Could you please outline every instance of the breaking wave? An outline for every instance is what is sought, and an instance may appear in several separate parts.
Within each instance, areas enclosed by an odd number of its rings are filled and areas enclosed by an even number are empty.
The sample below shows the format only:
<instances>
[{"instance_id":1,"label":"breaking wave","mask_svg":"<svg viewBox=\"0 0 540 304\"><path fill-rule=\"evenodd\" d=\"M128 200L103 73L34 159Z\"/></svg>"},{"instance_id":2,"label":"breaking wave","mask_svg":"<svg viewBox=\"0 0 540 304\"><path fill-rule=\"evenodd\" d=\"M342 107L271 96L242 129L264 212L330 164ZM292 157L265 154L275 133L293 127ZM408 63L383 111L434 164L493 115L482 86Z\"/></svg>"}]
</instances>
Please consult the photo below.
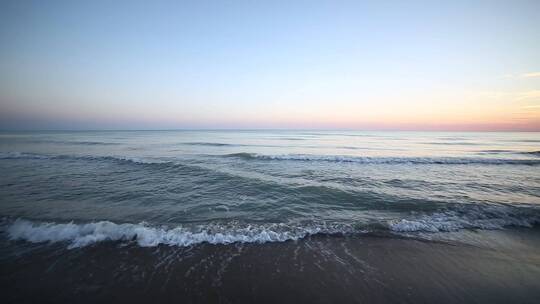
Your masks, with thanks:
<instances>
[{"instance_id":1,"label":"breaking wave","mask_svg":"<svg viewBox=\"0 0 540 304\"><path fill-rule=\"evenodd\" d=\"M510 159L488 158L469 158L447 157L368 157L346 156L322 155L297 154L277 155L268 155L249 153L236 153L224 155L226 157L235 157L247 160L271 160L294 161L304 161L335 162L350 163L373 164L431 164L454 165L478 164L493 165L540 165L540 160L532 159Z\"/></svg>"},{"instance_id":2,"label":"breaking wave","mask_svg":"<svg viewBox=\"0 0 540 304\"><path fill-rule=\"evenodd\" d=\"M153 247L161 244L173 246L190 246L202 243L216 244L249 243L283 242L290 240L297 240L306 236L321 233L339 233L342 229L334 229L322 226L304 227L297 227L280 224L275 224L255 226L234 227L211 225L197 229L182 227L178 227L170 229L165 227L153 227L144 223L136 224L118 224L107 221L102 221L83 224L67 223L36 223L28 220L18 219L7 228L8 237L13 240L25 240L33 243L50 242L69 242L69 248L84 247L101 241L134 241L141 247Z\"/></svg>"},{"instance_id":3,"label":"breaking wave","mask_svg":"<svg viewBox=\"0 0 540 304\"><path fill-rule=\"evenodd\" d=\"M233 153L231 154L220 155L223 157L238 158L245 160L263 160L284 161L325 162L348 163L371 164L404 164L427 165L433 164L448 165L463 165L472 164L495 165L526 165L533 166L540 165L540 159L526 159L463 157L371 157L328 155L295 154L273 155L268 155L252 153ZM69 159L92 160L109 160L124 161L142 164L160 164L169 163L174 165L175 163L169 159L129 157L123 156L87 156L65 155L44 155L32 153L14 152L1 152L0 159ZM539 155L538 151L526 153L535 156Z\"/></svg>"},{"instance_id":4,"label":"breaking wave","mask_svg":"<svg viewBox=\"0 0 540 304\"><path fill-rule=\"evenodd\" d=\"M18 219L8 224L6 229L8 237L12 240L23 240L34 243L51 242L67 242L69 248L78 248L105 241L114 241L135 242L142 247L152 247L163 245L186 247L204 243L215 244L281 242L298 240L309 236L321 234L328 235L339 235L362 234L385 231L399 234L420 232L425 233L450 232L468 229L490 230L503 229L510 226L530 228L540 223L540 209L534 206L524 207L516 207L496 205L465 205L454 209L434 213L405 216L399 219L387 220L377 223L351 223L241 224L236 223L222 224L210 224L190 227L182 226L170 228L166 226L154 226L144 223L135 224L129 223L119 224L108 221L103 221L79 224L73 223L35 222L23 219Z\"/></svg>"}]
</instances>

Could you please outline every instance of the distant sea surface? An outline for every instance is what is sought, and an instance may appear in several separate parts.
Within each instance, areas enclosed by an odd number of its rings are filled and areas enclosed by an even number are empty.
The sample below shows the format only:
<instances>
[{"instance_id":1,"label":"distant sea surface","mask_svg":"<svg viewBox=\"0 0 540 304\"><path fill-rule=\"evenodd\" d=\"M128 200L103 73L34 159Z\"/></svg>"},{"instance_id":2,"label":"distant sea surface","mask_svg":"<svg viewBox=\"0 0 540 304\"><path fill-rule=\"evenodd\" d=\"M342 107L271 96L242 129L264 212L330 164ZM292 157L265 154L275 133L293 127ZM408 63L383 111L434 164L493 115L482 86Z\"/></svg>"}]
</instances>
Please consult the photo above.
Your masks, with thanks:
<instances>
[{"instance_id":1,"label":"distant sea surface","mask_svg":"<svg viewBox=\"0 0 540 304\"><path fill-rule=\"evenodd\" d=\"M159 294L188 302L276 302L418 302L438 299L444 302L502 302L509 300L526 303L540 299L540 172L540 133L301 131L230 131L148 131L0 132L0 155L1 277L3 288L11 286L7 299L14 302L32 301L46 295L57 302L105 300L115 297L137 302Z\"/></svg>"}]
</instances>

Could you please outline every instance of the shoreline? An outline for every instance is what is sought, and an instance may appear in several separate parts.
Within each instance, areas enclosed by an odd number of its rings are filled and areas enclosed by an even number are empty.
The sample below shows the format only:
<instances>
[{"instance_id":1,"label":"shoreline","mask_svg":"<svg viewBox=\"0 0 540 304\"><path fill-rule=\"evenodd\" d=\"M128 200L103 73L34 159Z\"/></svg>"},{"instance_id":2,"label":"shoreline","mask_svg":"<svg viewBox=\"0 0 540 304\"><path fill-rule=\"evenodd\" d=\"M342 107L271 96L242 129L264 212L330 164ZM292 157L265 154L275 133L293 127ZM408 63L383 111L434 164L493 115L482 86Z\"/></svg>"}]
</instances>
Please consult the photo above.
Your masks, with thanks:
<instances>
[{"instance_id":1,"label":"shoreline","mask_svg":"<svg viewBox=\"0 0 540 304\"><path fill-rule=\"evenodd\" d=\"M82 248L68 250L64 244L32 244L27 242L3 240L1 282L6 303L29 303L47 299L51 303L86 303L102 301L127 303L166 302L207 303L329 303L412 303L427 302L450 303L531 303L540 296L540 228L524 229L519 228L497 231L471 231L466 233L475 238L475 243L448 241L434 241L376 236L311 236L304 239L279 243L214 245L205 244L189 247L162 246L147 248L115 242L106 242Z\"/></svg>"}]
</instances>

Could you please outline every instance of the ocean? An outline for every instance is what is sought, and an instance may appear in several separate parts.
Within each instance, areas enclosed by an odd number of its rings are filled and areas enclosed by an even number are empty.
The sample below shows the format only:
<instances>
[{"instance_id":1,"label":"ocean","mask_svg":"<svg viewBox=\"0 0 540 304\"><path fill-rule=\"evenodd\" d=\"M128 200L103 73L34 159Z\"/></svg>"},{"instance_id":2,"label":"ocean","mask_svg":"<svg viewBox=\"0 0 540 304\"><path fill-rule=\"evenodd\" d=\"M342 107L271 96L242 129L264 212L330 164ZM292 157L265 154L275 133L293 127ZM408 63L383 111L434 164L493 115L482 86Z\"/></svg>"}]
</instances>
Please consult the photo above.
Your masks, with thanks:
<instances>
[{"instance_id":1,"label":"ocean","mask_svg":"<svg viewBox=\"0 0 540 304\"><path fill-rule=\"evenodd\" d=\"M430 303L536 303L540 295L540 132L384 132L293 130L185 130L177 131L100 131L0 132L0 269L3 298L9 303L37 302L87 302L108 301L138 303L153 301L199 303Z\"/></svg>"}]
</instances>

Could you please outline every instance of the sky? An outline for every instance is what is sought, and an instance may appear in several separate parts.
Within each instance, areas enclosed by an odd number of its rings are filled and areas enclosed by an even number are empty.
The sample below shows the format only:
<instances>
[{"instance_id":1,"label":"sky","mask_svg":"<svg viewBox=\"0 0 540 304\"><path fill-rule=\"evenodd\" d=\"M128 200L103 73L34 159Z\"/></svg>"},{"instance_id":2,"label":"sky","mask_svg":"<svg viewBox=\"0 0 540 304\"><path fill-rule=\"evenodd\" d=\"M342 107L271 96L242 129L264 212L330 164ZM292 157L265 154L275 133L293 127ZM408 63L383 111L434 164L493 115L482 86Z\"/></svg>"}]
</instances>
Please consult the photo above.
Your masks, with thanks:
<instances>
[{"instance_id":1,"label":"sky","mask_svg":"<svg viewBox=\"0 0 540 304\"><path fill-rule=\"evenodd\" d=\"M0 129L255 129L264 128L404 130L540 131L540 1L281 1L2 1L0 5Z\"/></svg>"}]
</instances>

